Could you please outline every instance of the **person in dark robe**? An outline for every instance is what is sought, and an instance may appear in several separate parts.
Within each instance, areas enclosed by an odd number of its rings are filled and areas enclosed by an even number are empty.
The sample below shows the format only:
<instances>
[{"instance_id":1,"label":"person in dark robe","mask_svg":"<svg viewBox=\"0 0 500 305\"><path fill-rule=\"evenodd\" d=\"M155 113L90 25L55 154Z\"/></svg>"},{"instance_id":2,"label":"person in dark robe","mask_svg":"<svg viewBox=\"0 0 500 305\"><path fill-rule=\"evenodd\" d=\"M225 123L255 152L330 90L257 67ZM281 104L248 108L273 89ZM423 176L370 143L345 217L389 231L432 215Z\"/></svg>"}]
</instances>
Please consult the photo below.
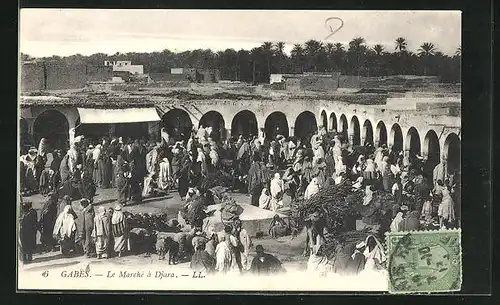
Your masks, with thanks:
<instances>
[{"instance_id":1,"label":"person in dark robe","mask_svg":"<svg viewBox=\"0 0 500 305\"><path fill-rule=\"evenodd\" d=\"M291 233L290 227L289 226L285 221L283 218L281 218L277 213L273 218L270 224L269 229L269 235L273 238L282 237L287 235Z\"/></svg>"},{"instance_id":2,"label":"person in dark robe","mask_svg":"<svg viewBox=\"0 0 500 305\"><path fill-rule=\"evenodd\" d=\"M249 169L247 178L248 180L248 193L251 194L251 204L254 206L259 206L259 200L262 190L264 186L267 181L266 169L264 164L262 163L258 154L253 154L253 160L252 164Z\"/></svg>"},{"instance_id":3,"label":"person in dark robe","mask_svg":"<svg viewBox=\"0 0 500 305\"><path fill-rule=\"evenodd\" d=\"M42 249L45 251L51 251L54 249L55 241L52 235L56 219L58 215L58 207L57 203L58 199L58 194L54 192L48 193L48 199L45 203L41 211L40 217L39 224L41 235L41 239Z\"/></svg>"},{"instance_id":4,"label":"person in dark robe","mask_svg":"<svg viewBox=\"0 0 500 305\"><path fill-rule=\"evenodd\" d=\"M70 169L69 166L69 155L67 154L62 158L59 169L60 177L61 184L63 184L70 179L71 175Z\"/></svg>"},{"instance_id":5,"label":"person in dark robe","mask_svg":"<svg viewBox=\"0 0 500 305\"><path fill-rule=\"evenodd\" d=\"M82 173L79 185L79 190L82 198L89 200L91 204L93 203L93 199L95 195L96 191L96 186L88 170L84 169L83 173Z\"/></svg>"},{"instance_id":6,"label":"person in dark robe","mask_svg":"<svg viewBox=\"0 0 500 305\"><path fill-rule=\"evenodd\" d=\"M32 207L32 203L26 200L23 204L20 219L20 241L23 263L27 264L31 262L33 253L36 251L36 236L38 229L38 217L36 211Z\"/></svg>"},{"instance_id":7,"label":"person in dark robe","mask_svg":"<svg viewBox=\"0 0 500 305\"><path fill-rule=\"evenodd\" d=\"M134 144L137 150L137 154L135 158L135 162L137 167L137 173L139 182L140 180L140 182L141 187L144 180L144 177L147 176L147 171L146 160L147 150L145 146L145 141L143 140L136 140Z\"/></svg>"},{"instance_id":8,"label":"person in dark robe","mask_svg":"<svg viewBox=\"0 0 500 305\"><path fill-rule=\"evenodd\" d=\"M337 274L344 275L349 274L349 265L351 265L353 260L352 255L354 254L355 246L354 244L350 243L340 248L335 257L335 261L333 267L333 272Z\"/></svg>"},{"instance_id":9,"label":"person in dark robe","mask_svg":"<svg viewBox=\"0 0 500 305\"><path fill-rule=\"evenodd\" d=\"M324 160L326 164L325 172L325 176L328 177L332 177L333 174L335 170L335 162L333 154L333 146L332 148L328 149L325 155L325 160Z\"/></svg>"},{"instance_id":10,"label":"person in dark robe","mask_svg":"<svg viewBox=\"0 0 500 305\"><path fill-rule=\"evenodd\" d=\"M250 272L257 275L263 275L274 274L284 272L284 269L280 260L271 254L265 253L264 249L262 245L257 245L255 249L256 249L256 255L252 261L250 269Z\"/></svg>"},{"instance_id":11,"label":"person in dark robe","mask_svg":"<svg viewBox=\"0 0 500 305\"><path fill-rule=\"evenodd\" d=\"M121 152L118 142L118 141L115 137L111 142L108 148L107 153L110 159L111 163L111 180L110 184L112 187L116 187L116 183L117 165L117 159Z\"/></svg>"},{"instance_id":12,"label":"person in dark robe","mask_svg":"<svg viewBox=\"0 0 500 305\"><path fill-rule=\"evenodd\" d=\"M126 205L130 196L130 179L131 175L129 166L127 162L123 161L120 168L117 173L116 181L116 185L118 194L118 202L123 205Z\"/></svg>"},{"instance_id":13,"label":"person in dark robe","mask_svg":"<svg viewBox=\"0 0 500 305\"><path fill-rule=\"evenodd\" d=\"M114 252L114 237L112 233L112 222L110 221L106 224L108 224L108 229L107 231L111 233L106 237L108 238L107 245L107 257L109 258L113 256ZM111 220L112 216L113 216L114 210L112 207L109 207L106 213L106 216Z\"/></svg>"},{"instance_id":14,"label":"person in dark robe","mask_svg":"<svg viewBox=\"0 0 500 305\"><path fill-rule=\"evenodd\" d=\"M103 140L103 141L101 153L99 158L101 163L100 170L101 168L101 187L106 189L111 187L111 183L113 171L113 168L111 158L112 151L106 139Z\"/></svg>"},{"instance_id":15,"label":"person in dark robe","mask_svg":"<svg viewBox=\"0 0 500 305\"><path fill-rule=\"evenodd\" d=\"M354 253L351 257L353 258L348 262L347 271L347 273L352 275L356 275L360 273L360 272L364 270L366 260L364 255L363 252L365 248L365 244L363 240L362 242L356 245L356 250L355 248Z\"/></svg>"},{"instance_id":16,"label":"person in dark robe","mask_svg":"<svg viewBox=\"0 0 500 305\"><path fill-rule=\"evenodd\" d=\"M285 172L283 176L283 181L285 181L286 182L288 186L287 190L288 194L291 198L292 202L293 201L297 198L297 191L299 187L301 182L299 174L291 167L285 171Z\"/></svg>"},{"instance_id":17,"label":"person in dark robe","mask_svg":"<svg viewBox=\"0 0 500 305\"><path fill-rule=\"evenodd\" d=\"M51 164L50 165L50 170L51 168L54 173L53 174L53 178L51 182L52 184L52 190L56 190L60 185L61 181L60 168L62 159L60 150L54 150L53 155L53 160Z\"/></svg>"},{"instance_id":18,"label":"person in dark robe","mask_svg":"<svg viewBox=\"0 0 500 305\"><path fill-rule=\"evenodd\" d=\"M131 176L129 181L130 185L130 194L131 204L137 204L142 202L142 191L141 184L144 180L141 157L139 143L133 143L131 151L130 156L130 163L129 161L130 168L130 172ZM144 165L145 163L145 156L144 158Z\"/></svg>"},{"instance_id":19,"label":"person in dark robe","mask_svg":"<svg viewBox=\"0 0 500 305\"><path fill-rule=\"evenodd\" d=\"M183 158L182 156L181 166L176 176L178 180L178 191L179 195L181 198L181 200L184 200L188 191L189 185L189 181L192 161L192 157L188 154L184 154Z\"/></svg>"},{"instance_id":20,"label":"person in dark robe","mask_svg":"<svg viewBox=\"0 0 500 305\"><path fill-rule=\"evenodd\" d=\"M214 272L215 268L215 260L205 249L205 243L197 243L195 246L195 251L191 258L190 267L194 272L199 272L202 274L209 274Z\"/></svg>"},{"instance_id":21,"label":"person in dark robe","mask_svg":"<svg viewBox=\"0 0 500 305\"><path fill-rule=\"evenodd\" d=\"M25 194L26 190L26 184L27 186L26 179L27 167L23 161L20 161L20 168L19 166L20 172L20 190L23 196Z\"/></svg>"},{"instance_id":22,"label":"person in dark robe","mask_svg":"<svg viewBox=\"0 0 500 305\"><path fill-rule=\"evenodd\" d=\"M93 243L92 232L94 225L95 212L92 204L90 204L90 201L86 199L81 199L80 203L82 210L78 213L78 217L76 221L77 233L75 242L78 244L83 251L84 255L89 258L95 254L95 248Z\"/></svg>"},{"instance_id":23,"label":"person in dark robe","mask_svg":"<svg viewBox=\"0 0 500 305\"><path fill-rule=\"evenodd\" d=\"M47 155L46 153L42 153L39 151L37 157L36 155L34 170L35 168L35 178L38 185L39 185L41 176L43 171L44 171L46 162L47 162Z\"/></svg>"}]
</instances>

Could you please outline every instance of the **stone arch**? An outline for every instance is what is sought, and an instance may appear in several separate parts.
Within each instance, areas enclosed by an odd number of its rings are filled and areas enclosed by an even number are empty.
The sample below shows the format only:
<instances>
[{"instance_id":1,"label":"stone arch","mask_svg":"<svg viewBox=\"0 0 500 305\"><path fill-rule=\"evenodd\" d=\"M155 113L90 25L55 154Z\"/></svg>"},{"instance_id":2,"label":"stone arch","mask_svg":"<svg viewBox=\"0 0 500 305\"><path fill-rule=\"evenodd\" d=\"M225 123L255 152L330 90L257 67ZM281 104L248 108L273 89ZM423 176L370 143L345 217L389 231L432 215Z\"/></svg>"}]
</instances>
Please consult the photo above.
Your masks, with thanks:
<instances>
[{"instance_id":1,"label":"stone arch","mask_svg":"<svg viewBox=\"0 0 500 305\"><path fill-rule=\"evenodd\" d=\"M289 128L287 118L284 113L279 111L275 111L268 115L265 121L264 128L265 138L270 140L275 138L279 134L289 138Z\"/></svg>"},{"instance_id":2,"label":"stone arch","mask_svg":"<svg viewBox=\"0 0 500 305\"><path fill-rule=\"evenodd\" d=\"M421 153L421 145L419 133L415 127L410 127L407 133L405 143L405 151L408 151L410 154L410 156L414 156L422 154Z\"/></svg>"},{"instance_id":3,"label":"stone arch","mask_svg":"<svg viewBox=\"0 0 500 305\"><path fill-rule=\"evenodd\" d=\"M398 123L394 123L391 128L390 135L388 143L389 147L391 147L396 151L402 151L403 149L403 136L401 128Z\"/></svg>"},{"instance_id":4,"label":"stone arch","mask_svg":"<svg viewBox=\"0 0 500 305\"><path fill-rule=\"evenodd\" d=\"M329 125L329 130L331 131L335 130L336 131L338 130L337 123L337 118L335 113L333 111L330 115L329 120L330 120Z\"/></svg>"},{"instance_id":5,"label":"stone arch","mask_svg":"<svg viewBox=\"0 0 500 305\"><path fill-rule=\"evenodd\" d=\"M193 124L191 119L188 113L184 110L177 108L173 108L168 111L162 116L161 121L161 125L167 132L175 141L183 141L188 140L191 135Z\"/></svg>"},{"instance_id":6,"label":"stone arch","mask_svg":"<svg viewBox=\"0 0 500 305\"><path fill-rule=\"evenodd\" d=\"M444 157L447 161L447 165L449 173L453 173L456 171L460 171L461 157L461 146L460 139L457 134L451 133L445 138L443 153L444 151Z\"/></svg>"},{"instance_id":7,"label":"stone arch","mask_svg":"<svg viewBox=\"0 0 500 305\"><path fill-rule=\"evenodd\" d=\"M424 138L424 145L422 149L422 153L423 155L427 160L426 162L432 167L436 166L440 161L440 154L441 156L440 148L439 139L435 131L433 130L429 130L426 134Z\"/></svg>"},{"instance_id":8,"label":"stone arch","mask_svg":"<svg viewBox=\"0 0 500 305\"><path fill-rule=\"evenodd\" d=\"M373 130L371 122L367 119L364 123L363 125L362 136L362 144L369 143L373 144L374 142Z\"/></svg>"},{"instance_id":9,"label":"stone arch","mask_svg":"<svg viewBox=\"0 0 500 305\"><path fill-rule=\"evenodd\" d=\"M301 139L306 143L310 142L312 136L317 130L317 123L315 115L309 111L304 111L298 115L295 121L294 130L294 136Z\"/></svg>"},{"instance_id":10,"label":"stone arch","mask_svg":"<svg viewBox=\"0 0 500 305\"><path fill-rule=\"evenodd\" d=\"M360 124L358 118L354 115L351 119L349 130L349 133L350 143L354 145L361 145L361 141L360 136L361 133L360 128Z\"/></svg>"},{"instance_id":11,"label":"stone arch","mask_svg":"<svg viewBox=\"0 0 500 305\"><path fill-rule=\"evenodd\" d=\"M243 137L247 138L251 136L258 136L258 125L256 115L252 112L248 110L244 110L237 113L234 117L232 121L231 128L231 135L236 136L243 135Z\"/></svg>"},{"instance_id":12,"label":"stone arch","mask_svg":"<svg viewBox=\"0 0 500 305\"><path fill-rule=\"evenodd\" d=\"M385 124L383 121L379 121L376 127L375 140L375 146L380 146L384 144L386 145L388 144L387 129Z\"/></svg>"},{"instance_id":13,"label":"stone arch","mask_svg":"<svg viewBox=\"0 0 500 305\"><path fill-rule=\"evenodd\" d=\"M320 119L321 125L322 126L326 129L324 130L328 130L328 120L327 115L325 110L322 110L320 115Z\"/></svg>"},{"instance_id":14,"label":"stone arch","mask_svg":"<svg viewBox=\"0 0 500 305\"><path fill-rule=\"evenodd\" d=\"M56 148L63 149L69 146L69 123L67 118L61 111L54 109L48 109L39 114L35 119L33 126L33 139L36 146L40 142L41 138L45 138L48 142L49 147L52 149Z\"/></svg>"},{"instance_id":15,"label":"stone arch","mask_svg":"<svg viewBox=\"0 0 500 305\"><path fill-rule=\"evenodd\" d=\"M210 137L216 141L218 141L226 137L225 122L223 117L221 113L212 110L205 113L201 118L199 122L199 127L203 126L204 127L211 127L212 131Z\"/></svg>"},{"instance_id":16,"label":"stone arch","mask_svg":"<svg viewBox=\"0 0 500 305\"><path fill-rule=\"evenodd\" d=\"M347 142L348 138L348 126L347 117L343 114L342 114L339 119L339 133L341 137L342 142L345 143Z\"/></svg>"},{"instance_id":17,"label":"stone arch","mask_svg":"<svg viewBox=\"0 0 500 305\"><path fill-rule=\"evenodd\" d=\"M423 168L423 172L428 180L429 187L433 187L432 184L433 170L436 165L440 163L440 155L441 157L439 138L434 130L429 130L424 137L424 143L422 149L422 153L425 160Z\"/></svg>"}]
</instances>

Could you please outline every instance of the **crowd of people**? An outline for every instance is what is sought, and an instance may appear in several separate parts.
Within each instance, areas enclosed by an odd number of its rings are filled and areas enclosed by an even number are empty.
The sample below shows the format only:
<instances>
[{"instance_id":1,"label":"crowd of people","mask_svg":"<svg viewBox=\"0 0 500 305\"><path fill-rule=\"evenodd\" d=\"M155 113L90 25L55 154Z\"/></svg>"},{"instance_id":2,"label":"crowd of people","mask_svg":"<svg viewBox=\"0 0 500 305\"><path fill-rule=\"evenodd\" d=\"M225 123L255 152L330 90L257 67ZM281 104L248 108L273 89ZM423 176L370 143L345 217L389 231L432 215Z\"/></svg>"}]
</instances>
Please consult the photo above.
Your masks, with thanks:
<instances>
[{"instance_id":1,"label":"crowd of people","mask_svg":"<svg viewBox=\"0 0 500 305\"><path fill-rule=\"evenodd\" d=\"M177 191L182 201L190 197L188 190L193 189L203 192L202 182L212 173L225 170L232 178L231 190L249 194L251 205L274 211L284 207L284 195L288 194L291 200L309 199L325 187L341 183L347 179L351 180L354 188L367 190L363 205L370 205L370 194L377 189L392 193L397 200L390 229L394 231L415 230L438 223L438 227L458 227L456 210L460 196L460 183L459 172L449 173L445 160L429 170L426 162L419 156L389 148L384 144L376 148L368 142L361 146L348 145L342 135L335 132L328 133L321 127L313 134L301 139L279 135L261 142L256 136L232 138L222 141L214 141L210 127L199 126L186 141L170 136L163 128L159 142L142 139L105 138L95 142L82 136L75 137L67 152L49 147L47 139L41 139L39 148L31 148L26 155L21 156L21 191L23 196L39 193L48 197L38 219L36 212L27 201L22 203L20 243L24 262L30 262L36 247L36 232L41 231L42 251L53 251L58 243L63 256L77 253L104 258L121 255L130 249L129 233L131 229L122 210L123 206L141 203L145 197ZM251 263L248 256L252 242L241 227L226 226L223 233L204 237L204 243L192 244L191 266L195 269L224 272L234 269L239 271L282 270L278 259L264 252L262 247L256 247L257 256ZM97 188L116 188L118 201L114 209L94 208L93 199ZM274 237L290 234L289 224L275 216L268 233ZM70 202L80 198L81 210L74 212Z\"/></svg>"}]
</instances>

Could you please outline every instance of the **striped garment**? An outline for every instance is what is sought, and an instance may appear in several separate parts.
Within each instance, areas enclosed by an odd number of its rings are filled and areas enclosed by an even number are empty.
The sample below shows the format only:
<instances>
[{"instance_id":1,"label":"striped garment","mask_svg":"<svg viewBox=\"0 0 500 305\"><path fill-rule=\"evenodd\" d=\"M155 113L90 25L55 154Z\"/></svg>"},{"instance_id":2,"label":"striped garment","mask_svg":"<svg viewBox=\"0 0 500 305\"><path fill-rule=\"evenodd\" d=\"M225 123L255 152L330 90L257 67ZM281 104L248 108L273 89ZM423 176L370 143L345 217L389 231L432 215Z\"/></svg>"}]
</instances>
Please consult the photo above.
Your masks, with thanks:
<instances>
[{"instance_id":1,"label":"striped garment","mask_svg":"<svg viewBox=\"0 0 500 305\"><path fill-rule=\"evenodd\" d=\"M116 237L124 235L126 231L126 227L125 218L124 220L116 224L112 224L112 232L114 237Z\"/></svg>"}]
</instances>

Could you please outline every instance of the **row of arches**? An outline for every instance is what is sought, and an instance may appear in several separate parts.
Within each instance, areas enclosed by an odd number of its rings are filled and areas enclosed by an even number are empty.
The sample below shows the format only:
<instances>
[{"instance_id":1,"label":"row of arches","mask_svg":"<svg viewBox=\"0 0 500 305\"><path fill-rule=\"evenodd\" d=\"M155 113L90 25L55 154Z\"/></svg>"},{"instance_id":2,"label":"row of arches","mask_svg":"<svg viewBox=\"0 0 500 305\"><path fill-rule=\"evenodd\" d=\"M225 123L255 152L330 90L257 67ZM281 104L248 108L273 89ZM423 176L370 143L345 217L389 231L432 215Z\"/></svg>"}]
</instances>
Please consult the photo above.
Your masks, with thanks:
<instances>
[{"instance_id":1,"label":"row of arches","mask_svg":"<svg viewBox=\"0 0 500 305\"><path fill-rule=\"evenodd\" d=\"M36 117L30 134L27 120L21 117L20 126L21 145L28 146L39 142L41 138L50 139L52 145L62 147L66 144L69 138L69 124L65 114L55 109L48 109ZM259 136L259 128L257 119L254 113L248 110L242 110L233 117L231 124L231 135L225 128L226 124L223 115L216 111L210 111L203 114L197 127L203 126L212 128L212 137L217 140L232 136L244 135L244 137ZM293 134L291 134L287 118L283 112L276 111L268 115L264 123L264 134L267 139L274 138L279 134L286 137L293 136L301 138L309 138L317 129L317 122L314 114L309 111L302 112L295 121ZM131 137L135 138L148 136L148 123L139 123L109 124L80 124L79 118L76 122L76 134L84 134L94 138L104 134L112 133L116 136ZM177 140L184 140L188 138L194 125L189 115L184 109L173 108L162 115L159 125L167 130L169 134Z\"/></svg>"},{"instance_id":2,"label":"row of arches","mask_svg":"<svg viewBox=\"0 0 500 305\"><path fill-rule=\"evenodd\" d=\"M374 129L370 120L366 120L361 124L357 116L353 116L349 122L345 114L341 114L338 121L335 113L331 112L329 119L323 110L320 115L320 123L328 130L337 130L346 142L356 145L364 145L367 141L377 146L384 144L397 150L404 150L413 155L422 155L426 157L429 163L438 164L442 153L438 136L434 130L429 130L424 137L423 148L418 130L413 127L409 128L405 138L399 123L393 123L389 130L383 121L379 121ZM29 143L38 143L42 137L48 138L52 145L62 147L67 143L69 136L68 132L69 126L66 116L58 110L50 109L39 114L33 123L32 134L28 129L28 122L22 117L20 123L20 129L21 145L25 146ZM293 136L307 140L316 131L318 127L315 115L309 111L305 111L299 114L294 123L292 135L286 115L282 112L274 111L266 117L263 128L264 136L270 140L280 133L286 137ZM188 139L194 124L189 115L185 110L174 108L163 114L159 123L163 127L177 140ZM246 137L259 135L259 128L256 115L248 110L242 110L233 117L231 123L231 136L242 135ZM212 127L212 137L217 140L229 137L224 117L218 112L213 110L205 113L199 120L199 126ZM457 134L451 132L444 141L443 152L448 161L450 167L456 168L460 167L460 140ZM116 136L133 137L149 136L148 123L128 123L126 124L115 124L112 131ZM109 124L100 124L80 125L77 120L77 134L102 134L102 128L110 128Z\"/></svg>"},{"instance_id":3,"label":"row of arches","mask_svg":"<svg viewBox=\"0 0 500 305\"><path fill-rule=\"evenodd\" d=\"M418 130L414 127L409 127L405 138L403 134L401 127L398 123L394 123L389 130L383 121L379 121L375 127L375 133L370 119L364 120L362 127L359 120L354 114L349 122L345 114L341 114L338 121L335 113L331 112L329 120L324 110L320 113L322 126L331 131L336 130L345 140L354 145L363 145L366 143L371 143L377 146L384 144L399 151L406 151L413 155L423 155L431 165L435 165L439 163L441 158L441 150L439 138L437 134L434 130L430 130L425 134L423 147L421 147L421 139ZM460 166L460 139L456 133L449 133L444 142L444 156L452 169L458 169Z\"/></svg>"}]
</instances>

